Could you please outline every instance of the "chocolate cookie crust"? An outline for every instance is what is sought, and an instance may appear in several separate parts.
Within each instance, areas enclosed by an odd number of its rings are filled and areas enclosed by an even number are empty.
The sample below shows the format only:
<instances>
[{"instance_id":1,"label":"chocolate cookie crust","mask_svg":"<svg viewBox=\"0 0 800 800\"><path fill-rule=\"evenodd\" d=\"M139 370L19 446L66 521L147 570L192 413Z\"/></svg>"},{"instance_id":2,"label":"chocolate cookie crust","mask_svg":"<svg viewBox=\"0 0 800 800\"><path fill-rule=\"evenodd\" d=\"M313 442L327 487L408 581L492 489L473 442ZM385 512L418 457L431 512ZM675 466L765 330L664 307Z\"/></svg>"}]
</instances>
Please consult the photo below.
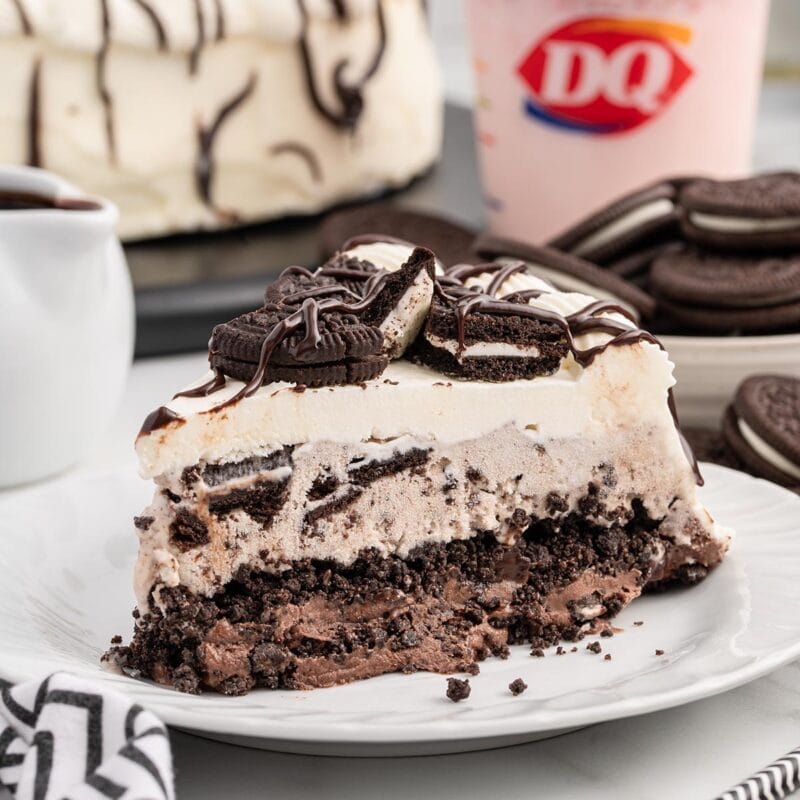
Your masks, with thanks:
<instances>
[{"instance_id":1,"label":"chocolate cookie crust","mask_svg":"<svg viewBox=\"0 0 800 800\"><path fill-rule=\"evenodd\" d=\"M212 598L196 597L181 587L160 589L161 607L140 618L130 647L113 646L107 655L120 666L187 692L206 688L237 695L257 686L272 688L310 688L330 685L391 671L459 672L492 654L502 655L509 644L530 642L541 648L562 639L579 640L589 605L594 615L600 602L604 619L614 616L652 576L653 554L658 546L657 523L640 514L625 526L599 527L573 513L558 527L551 521L535 522L514 548L500 544L490 535L419 548L404 560L367 550L348 568L331 562L295 562L289 570L279 574L240 570L234 580ZM568 616L557 623L546 608L546 598L589 571L612 582L597 584L598 594L576 599ZM624 589L612 578L627 575Z\"/></svg>"}]
</instances>

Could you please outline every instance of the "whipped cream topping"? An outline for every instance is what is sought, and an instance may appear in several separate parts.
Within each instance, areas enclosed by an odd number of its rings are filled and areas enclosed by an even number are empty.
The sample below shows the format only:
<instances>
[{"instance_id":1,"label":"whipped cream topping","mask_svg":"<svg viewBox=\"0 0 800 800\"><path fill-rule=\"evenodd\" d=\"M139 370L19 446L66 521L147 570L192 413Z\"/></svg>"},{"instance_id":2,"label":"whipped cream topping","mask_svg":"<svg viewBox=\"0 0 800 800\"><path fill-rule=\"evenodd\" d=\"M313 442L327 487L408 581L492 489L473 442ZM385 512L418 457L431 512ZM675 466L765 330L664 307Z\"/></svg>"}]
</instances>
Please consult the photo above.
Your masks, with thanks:
<instances>
[{"instance_id":1,"label":"whipped cream topping","mask_svg":"<svg viewBox=\"0 0 800 800\"><path fill-rule=\"evenodd\" d=\"M602 418L613 428L640 420L657 418L673 424L667 405L667 390L673 385L672 366L664 352L647 341L607 350L584 370L567 358L556 375L501 383L451 380L434 370L402 360L392 362L380 377L362 384L315 388L297 392L293 383L269 383L245 400L223 406L244 387L242 383L231 379L224 388L205 398L176 397L167 407L180 418L136 439L142 477L150 478L200 462L211 463L241 459L254 452L268 452L282 445L322 441L353 443L412 435L424 440L455 442L479 437L509 423L543 438L576 436ZM210 373L195 385L211 378ZM686 461L679 447L681 463Z\"/></svg>"},{"instance_id":2,"label":"whipped cream topping","mask_svg":"<svg viewBox=\"0 0 800 800\"><path fill-rule=\"evenodd\" d=\"M674 210L674 202L667 198L660 198L644 204L627 212L598 230L590 234L571 248L571 252L579 256L585 256L602 247L614 240L625 236L639 227L672 214Z\"/></svg>"},{"instance_id":3,"label":"whipped cream topping","mask_svg":"<svg viewBox=\"0 0 800 800\"><path fill-rule=\"evenodd\" d=\"M800 465L795 464L778 451L755 432L741 417L737 417L737 423L740 433L757 455L782 472L800 481Z\"/></svg>"},{"instance_id":4,"label":"whipped cream topping","mask_svg":"<svg viewBox=\"0 0 800 800\"><path fill-rule=\"evenodd\" d=\"M699 228L722 233L754 233L791 230L800 227L800 217L757 218L720 215L692 211L689 215L690 222Z\"/></svg>"}]
</instances>

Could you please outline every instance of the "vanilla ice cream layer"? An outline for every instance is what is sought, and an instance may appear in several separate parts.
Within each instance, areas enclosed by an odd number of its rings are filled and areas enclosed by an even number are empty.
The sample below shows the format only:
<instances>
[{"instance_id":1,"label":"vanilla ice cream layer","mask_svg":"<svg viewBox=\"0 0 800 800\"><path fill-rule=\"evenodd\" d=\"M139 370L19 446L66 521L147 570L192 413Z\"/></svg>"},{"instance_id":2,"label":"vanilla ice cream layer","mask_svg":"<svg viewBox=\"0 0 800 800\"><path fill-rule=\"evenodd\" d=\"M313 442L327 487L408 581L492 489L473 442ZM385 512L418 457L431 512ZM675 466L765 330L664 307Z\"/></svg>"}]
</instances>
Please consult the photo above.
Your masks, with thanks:
<instances>
[{"instance_id":1,"label":"vanilla ice cream layer","mask_svg":"<svg viewBox=\"0 0 800 800\"><path fill-rule=\"evenodd\" d=\"M0 78L4 109L0 117L0 162L41 166L60 174L88 192L110 198L121 208L120 234L127 239L198 228L214 228L287 214L315 212L338 201L400 186L431 166L441 149L442 97L435 55L423 7L419 0L346 0L342 19L334 11L338 4L320 0L160 0L17 0L0 3ZM342 93L354 87L362 99L347 111L334 85L338 74Z\"/></svg>"},{"instance_id":2,"label":"vanilla ice cream layer","mask_svg":"<svg viewBox=\"0 0 800 800\"><path fill-rule=\"evenodd\" d=\"M627 521L633 514L631 502L637 497L651 519L667 518L675 544L688 543L699 530L705 540L724 540L707 513L696 502L694 481L669 414L648 414L642 419L604 419L603 405L584 415L579 432L553 434L544 417L530 416L528 424L506 420L501 390L494 405L481 407L485 416L492 419L480 434L470 427L471 418L461 423L461 434L436 437L425 431L398 435L397 440L368 441L338 437L332 423L329 436L294 447L285 498L269 524L253 519L241 508L220 516L208 512L208 493L201 480L187 487L182 469L160 475L153 504L142 513L153 520L147 530L139 532L141 543L134 587L143 610L153 587L182 585L196 593L209 595L229 581L239 566L278 572L300 558L326 559L349 565L363 548L375 548L383 554L405 557L417 546L471 537L488 530L504 543L513 544L526 526L519 519L558 517L573 511L600 525ZM208 542L185 551L173 544L169 526L182 507L207 525ZM421 464L376 478L360 489L352 470L412 452L421 456ZM322 476L334 480L337 488L320 500L312 490ZM240 477L230 485L213 486L214 495L247 486ZM285 468L252 478L287 481ZM355 405L350 416L358 420L362 409ZM452 415L458 424L458 408Z\"/></svg>"}]
</instances>

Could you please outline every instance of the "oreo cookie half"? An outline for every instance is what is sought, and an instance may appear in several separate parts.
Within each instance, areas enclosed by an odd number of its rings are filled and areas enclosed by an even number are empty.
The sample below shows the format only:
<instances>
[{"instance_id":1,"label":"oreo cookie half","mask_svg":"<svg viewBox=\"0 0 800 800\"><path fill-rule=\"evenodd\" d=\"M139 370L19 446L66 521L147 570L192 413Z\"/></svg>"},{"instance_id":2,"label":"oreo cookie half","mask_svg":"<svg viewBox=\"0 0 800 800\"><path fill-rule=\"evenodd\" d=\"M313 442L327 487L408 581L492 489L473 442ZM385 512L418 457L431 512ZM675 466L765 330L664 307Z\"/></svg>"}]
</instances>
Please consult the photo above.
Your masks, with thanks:
<instances>
[{"instance_id":1,"label":"oreo cookie half","mask_svg":"<svg viewBox=\"0 0 800 800\"><path fill-rule=\"evenodd\" d=\"M680 205L682 209L681 226L687 239L702 245L722 249L784 250L798 247L800 243L800 172L779 172L760 175L741 180L721 181L698 179L684 185L680 193Z\"/></svg>"},{"instance_id":2,"label":"oreo cookie half","mask_svg":"<svg viewBox=\"0 0 800 800\"><path fill-rule=\"evenodd\" d=\"M328 258L342 247L343 243L353 239L357 239L367 231L376 239L388 237L392 239L411 242L432 250L445 265L468 261L471 254L470 248L475 235L473 231L455 222L440 216L402 209L385 203L370 203L333 212L325 217L320 226L318 235L320 248L324 258Z\"/></svg>"},{"instance_id":3,"label":"oreo cookie half","mask_svg":"<svg viewBox=\"0 0 800 800\"><path fill-rule=\"evenodd\" d=\"M548 242L551 247L568 252L599 264L614 260L633 249L667 238L673 238L678 228L678 214L676 206L677 188L671 181L664 181L626 195L579 222Z\"/></svg>"},{"instance_id":4,"label":"oreo cookie half","mask_svg":"<svg viewBox=\"0 0 800 800\"><path fill-rule=\"evenodd\" d=\"M632 283L613 273L574 255L562 252L551 247L531 245L511 239L482 235L475 240L474 249L482 258L490 259L507 258L525 261L531 273L547 281L560 290L587 294L602 299L612 300L633 312L635 316L650 317L655 313L656 305L654 299Z\"/></svg>"},{"instance_id":5,"label":"oreo cookie half","mask_svg":"<svg viewBox=\"0 0 800 800\"><path fill-rule=\"evenodd\" d=\"M551 286L527 273L524 262L516 261L507 266L491 263L454 267L438 279L438 284L424 330L410 350L412 359L455 377L499 382L550 374L556 371L569 350L565 330L566 320L557 313L546 308L531 307L529 301L551 291Z\"/></svg>"},{"instance_id":6,"label":"oreo cookie half","mask_svg":"<svg viewBox=\"0 0 800 800\"><path fill-rule=\"evenodd\" d=\"M386 276L382 283L380 291L373 301L360 317L361 321L378 329L383 337L382 353L391 359L399 358L419 333L430 308L433 295L436 258L430 250L418 247L414 249L400 268ZM319 269L315 276L323 281L337 276L354 292L363 296L369 289L371 276L378 272L377 267L369 262L351 257L346 253L338 253ZM363 274L363 278L358 276L359 272Z\"/></svg>"},{"instance_id":7,"label":"oreo cookie half","mask_svg":"<svg viewBox=\"0 0 800 800\"><path fill-rule=\"evenodd\" d=\"M800 378L777 375L757 375L747 378L738 388L733 403L726 413L724 424L725 438L731 448L747 467L763 477L786 486L800 485Z\"/></svg>"}]
</instances>

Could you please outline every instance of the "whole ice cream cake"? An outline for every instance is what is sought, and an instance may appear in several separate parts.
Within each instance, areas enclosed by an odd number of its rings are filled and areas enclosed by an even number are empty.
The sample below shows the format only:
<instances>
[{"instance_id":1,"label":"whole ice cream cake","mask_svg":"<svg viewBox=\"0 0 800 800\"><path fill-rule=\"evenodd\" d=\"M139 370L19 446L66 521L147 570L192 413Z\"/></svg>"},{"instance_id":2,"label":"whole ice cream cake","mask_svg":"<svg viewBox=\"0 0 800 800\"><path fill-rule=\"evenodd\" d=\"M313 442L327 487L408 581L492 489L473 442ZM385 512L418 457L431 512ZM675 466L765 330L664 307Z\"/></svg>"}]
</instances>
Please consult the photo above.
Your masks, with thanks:
<instances>
[{"instance_id":1,"label":"whole ice cream cake","mask_svg":"<svg viewBox=\"0 0 800 800\"><path fill-rule=\"evenodd\" d=\"M438 71L423 0L3 0L0 4L0 163L27 164L55 171L89 191L112 199L121 208L120 234L128 239L202 228L217 228L289 214L315 212L336 202L404 185L433 164L441 146L442 102Z\"/></svg>"},{"instance_id":2,"label":"whole ice cream cake","mask_svg":"<svg viewBox=\"0 0 800 800\"><path fill-rule=\"evenodd\" d=\"M655 338L637 327L615 301L557 291L516 262L459 265L443 272L431 251L367 236L350 244L315 272L292 266L267 288L264 307L215 328L210 343L211 373L149 415L136 443L143 476L157 483L153 502L136 520L140 546L135 582L138 604L133 641L109 654L125 670L192 693L207 688L234 695L256 687L312 689L396 671L475 672L479 661L524 641L536 648L596 631L647 588L700 582L723 557L728 540L696 498L697 467L677 425L671 398L672 364Z\"/></svg>"}]
</instances>

